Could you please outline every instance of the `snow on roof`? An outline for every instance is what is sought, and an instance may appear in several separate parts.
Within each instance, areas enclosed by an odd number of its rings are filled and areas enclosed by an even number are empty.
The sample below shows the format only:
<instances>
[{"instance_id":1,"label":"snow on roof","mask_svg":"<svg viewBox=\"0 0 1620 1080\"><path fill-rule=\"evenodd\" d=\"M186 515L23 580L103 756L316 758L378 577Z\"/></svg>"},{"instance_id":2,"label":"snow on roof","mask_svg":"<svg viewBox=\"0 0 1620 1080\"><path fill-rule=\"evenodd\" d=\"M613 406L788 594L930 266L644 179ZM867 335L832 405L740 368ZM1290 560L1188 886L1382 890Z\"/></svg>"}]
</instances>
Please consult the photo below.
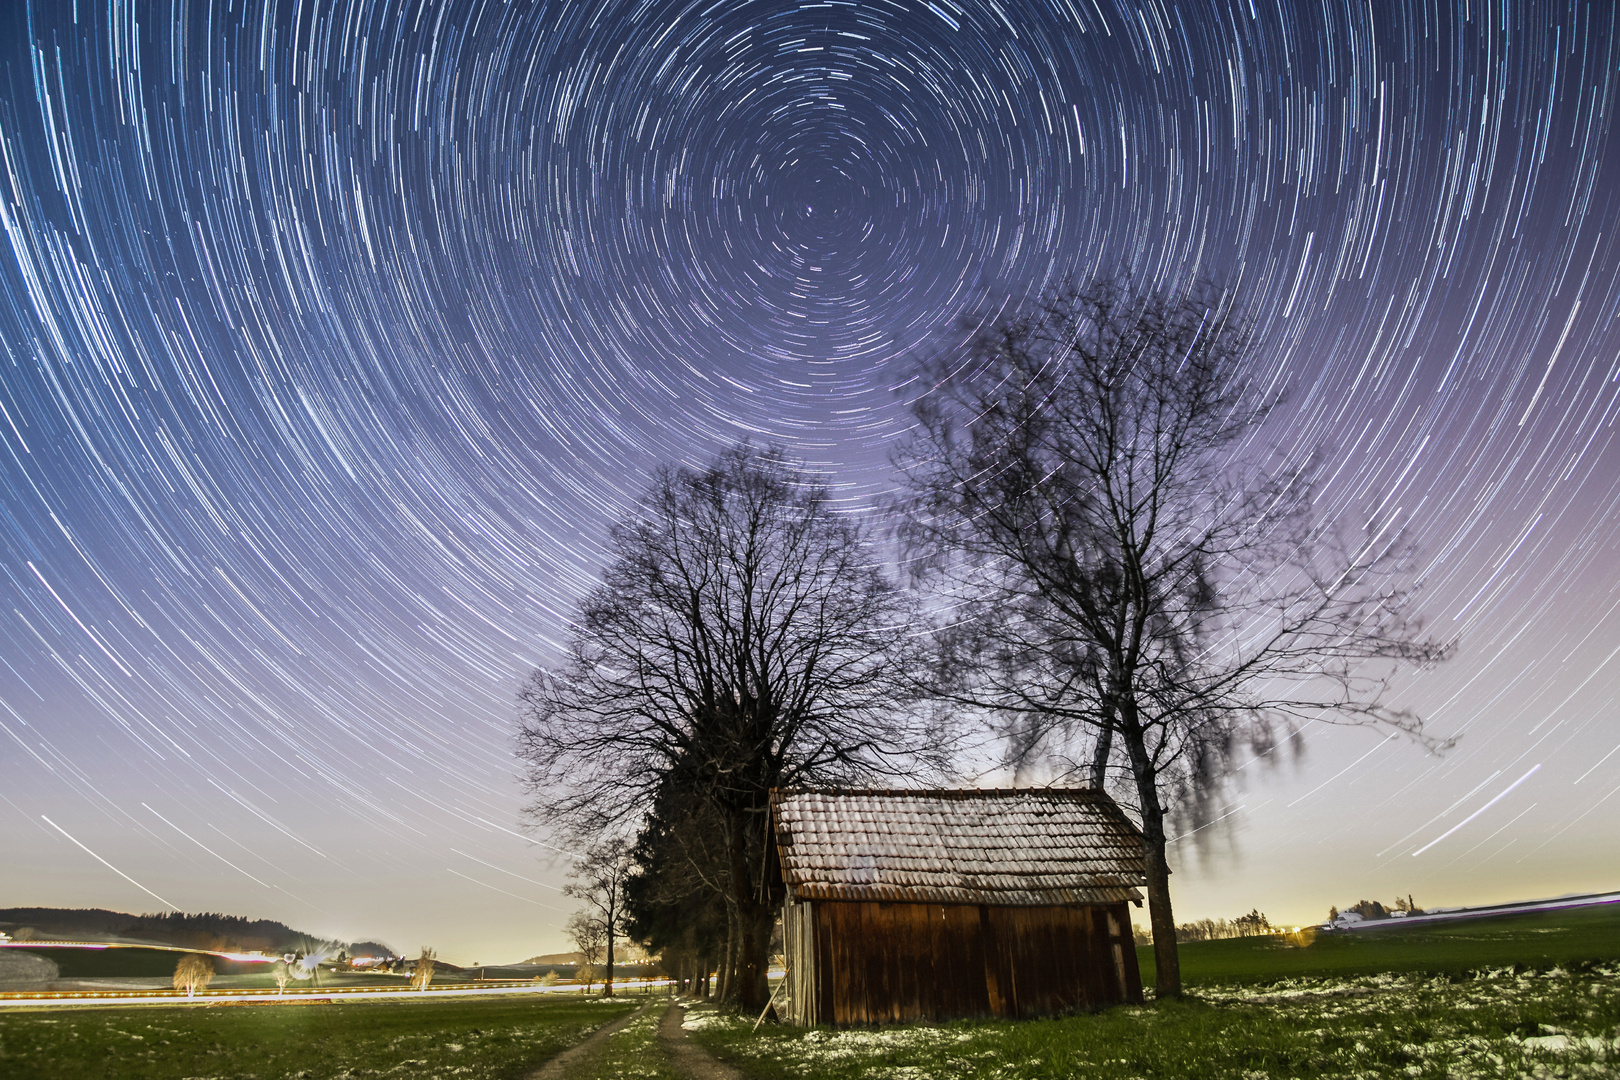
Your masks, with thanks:
<instances>
[{"instance_id":1,"label":"snow on roof","mask_svg":"<svg viewBox=\"0 0 1620 1080\"><path fill-rule=\"evenodd\" d=\"M772 793L772 810L783 875L791 899L848 900L1027 906L1114 903L1141 899L1136 887L1145 884L1143 842L1139 832L1107 795L1084 787L1037 789L781 791Z\"/></svg>"}]
</instances>

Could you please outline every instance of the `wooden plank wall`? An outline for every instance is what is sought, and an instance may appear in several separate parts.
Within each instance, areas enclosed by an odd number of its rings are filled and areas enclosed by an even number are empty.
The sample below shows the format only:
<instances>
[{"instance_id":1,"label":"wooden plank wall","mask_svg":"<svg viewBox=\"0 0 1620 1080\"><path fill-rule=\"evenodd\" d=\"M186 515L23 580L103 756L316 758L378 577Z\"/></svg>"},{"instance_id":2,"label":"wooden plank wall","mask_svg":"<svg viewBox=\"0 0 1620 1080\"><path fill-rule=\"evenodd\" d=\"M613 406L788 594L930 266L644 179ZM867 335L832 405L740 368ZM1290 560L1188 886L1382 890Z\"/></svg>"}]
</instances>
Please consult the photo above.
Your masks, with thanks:
<instances>
[{"instance_id":1,"label":"wooden plank wall","mask_svg":"<svg viewBox=\"0 0 1620 1080\"><path fill-rule=\"evenodd\" d=\"M1141 998L1140 983L1125 905L1025 908L889 903L819 902L802 905L784 925L794 988L803 987L804 1006L794 1005L794 1021L803 1024L865 1025L965 1017L1027 1017L1094 1009Z\"/></svg>"},{"instance_id":2,"label":"wooden plank wall","mask_svg":"<svg viewBox=\"0 0 1620 1080\"><path fill-rule=\"evenodd\" d=\"M998 960L997 973L1005 1002L998 1016L1021 1017L1094 1010L1134 999L1129 991L1128 973L1122 970L1116 948L1119 917L1104 906L1030 908L983 908Z\"/></svg>"}]
</instances>

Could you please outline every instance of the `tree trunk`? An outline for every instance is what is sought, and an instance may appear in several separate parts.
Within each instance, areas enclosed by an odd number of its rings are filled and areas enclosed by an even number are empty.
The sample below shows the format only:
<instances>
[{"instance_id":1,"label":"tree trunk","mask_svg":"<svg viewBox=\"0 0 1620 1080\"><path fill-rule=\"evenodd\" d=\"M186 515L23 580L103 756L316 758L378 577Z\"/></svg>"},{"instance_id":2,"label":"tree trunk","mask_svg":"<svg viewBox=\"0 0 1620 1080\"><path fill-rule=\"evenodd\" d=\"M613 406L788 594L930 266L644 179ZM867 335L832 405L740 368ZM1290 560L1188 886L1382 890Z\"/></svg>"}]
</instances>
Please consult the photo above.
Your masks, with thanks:
<instances>
[{"instance_id":1,"label":"tree trunk","mask_svg":"<svg viewBox=\"0 0 1620 1080\"><path fill-rule=\"evenodd\" d=\"M607 931L605 979L603 996L610 999L613 995L613 989L615 958L615 948L614 917L610 915L608 921Z\"/></svg>"},{"instance_id":2,"label":"tree trunk","mask_svg":"<svg viewBox=\"0 0 1620 1080\"><path fill-rule=\"evenodd\" d=\"M734 981L738 921L734 905L729 899L725 906L727 915L727 932L722 954L716 966L715 986L713 992L716 999L722 1002L730 1001L734 992Z\"/></svg>"},{"instance_id":3,"label":"tree trunk","mask_svg":"<svg viewBox=\"0 0 1620 1080\"><path fill-rule=\"evenodd\" d=\"M1111 754L1114 735L1114 726L1111 709L1105 709L1095 745L1090 776L1090 786L1094 791L1104 792L1107 776L1107 766Z\"/></svg>"},{"instance_id":4,"label":"tree trunk","mask_svg":"<svg viewBox=\"0 0 1620 1080\"><path fill-rule=\"evenodd\" d=\"M1146 850L1145 865L1150 922L1153 935L1156 977L1155 994L1157 998L1180 998L1182 991L1174 918L1168 881L1167 843L1164 828L1164 812L1157 789L1157 775L1147 751L1143 732L1126 717L1121 729L1136 783Z\"/></svg>"},{"instance_id":5,"label":"tree trunk","mask_svg":"<svg viewBox=\"0 0 1620 1080\"><path fill-rule=\"evenodd\" d=\"M1175 925L1168 881L1170 872L1167 863L1162 811L1156 813L1156 827L1150 831L1146 826L1146 814L1144 814L1144 833L1147 839L1146 875L1151 930L1153 934L1156 978L1155 996L1161 998L1182 996L1182 988Z\"/></svg>"},{"instance_id":6,"label":"tree trunk","mask_svg":"<svg viewBox=\"0 0 1620 1080\"><path fill-rule=\"evenodd\" d=\"M774 912L769 904L761 902L758 889L749 868L748 820L743 820L732 828L730 877L733 891L732 906L736 915L737 927L733 982L727 986L727 999L735 1001L744 1012L757 1013L767 1004L767 976L771 927L774 922Z\"/></svg>"},{"instance_id":7,"label":"tree trunk","mask_svg":"<svg viewBox=\"0 0 1620 1080\"><path fill-rule=\"evenodd\" d=\"M774 922L774 913L768 905L753 903L743 910L741 918L742 930L738 962L736 998L740 1007L748 1014L756 1014L764 1008L769 999L768 972L770 937Z\"/></svg>"}]
</instances>

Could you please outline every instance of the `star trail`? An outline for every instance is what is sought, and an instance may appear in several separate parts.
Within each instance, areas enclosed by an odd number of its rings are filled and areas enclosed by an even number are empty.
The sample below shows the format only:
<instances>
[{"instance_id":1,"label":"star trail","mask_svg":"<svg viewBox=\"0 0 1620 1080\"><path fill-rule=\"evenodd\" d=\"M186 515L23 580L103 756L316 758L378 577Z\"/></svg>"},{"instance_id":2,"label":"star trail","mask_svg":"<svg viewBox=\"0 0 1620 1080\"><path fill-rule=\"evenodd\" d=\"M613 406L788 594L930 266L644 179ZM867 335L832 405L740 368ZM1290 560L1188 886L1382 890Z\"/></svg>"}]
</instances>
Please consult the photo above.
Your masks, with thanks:
<instances>
[{"instance_id":1,"label":"star trail","mask_svg":"<svg viewBox=\"0 0 1620 1080\"><path fill-rule=\"evenodd\" d=\"M887 454L908 423L908 360L1060 281L1121 273L1156 289L1207 276L1236 290L1256 323L1259 363L1290 399L1266 437L1279 448L1326 447L1322 508L1338 520L1406 527L1420 544L1429 627L1462 643L1457 660L1397 682L1394 697L1461 741L1442 759L1372 732L1312 728L1305 761L1238 785L1227 813L1237 861L1185 854L1177 914L1226 915L1257 905L1297 921L1367 895L1412 891L1429 903L1508 899L1617 884L1620 684L1620 155L1613 136L1620 40L1609 3L951 0L493 2L56 0L7 6L0 29L0 572L0 903L135 908L168 901L501 961L562 947L552 891L567 859L518 827L513 694L523 674L556 658L573 602L593 582L607 529L663 461L699 462L739 437L779 441L824 472L851 507L872 506L894 483Z\"/></svg>"}]
</instances>

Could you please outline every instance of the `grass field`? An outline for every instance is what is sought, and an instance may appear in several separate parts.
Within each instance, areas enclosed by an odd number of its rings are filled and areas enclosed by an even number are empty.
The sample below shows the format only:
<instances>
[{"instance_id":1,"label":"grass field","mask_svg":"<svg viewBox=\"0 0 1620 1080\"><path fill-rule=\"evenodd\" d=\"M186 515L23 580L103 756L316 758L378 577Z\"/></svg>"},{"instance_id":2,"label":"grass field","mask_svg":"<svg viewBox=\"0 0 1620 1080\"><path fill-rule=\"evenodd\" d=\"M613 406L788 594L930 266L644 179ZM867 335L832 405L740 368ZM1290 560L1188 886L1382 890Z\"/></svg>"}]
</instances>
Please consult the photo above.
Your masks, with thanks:
<instances>
[{"instance_id":1,"label":"grass field","mask_svg":"<svg viewBox=\"0 0 1620 1080\"><path fill-rule=\"evenodd\" d=\"M29 949L10 947L6 954L30 954L48 959L58 967L57 983L70 985L75 980L139 979L145 981L131 984L131 988L151 985L150 979L169 980L185 952L157 949L132 948L90 949L41 947ZM210 956L217 975L211 984L215 989L272 988L276 986L273 966L268 963L235 962ZM334 972L322 970L318 983L294 980L290 985L296 989L372 986L381 987L401 987L407 982L404 976L365 972ZM99 982L102 987L111 989L114 984ZM450 980L443 975L437 981L442 983Z\"/></svg>"},{"instance_id":2,"label":"grass field","mask_svg":"<svg viewBox=\"0 0 1620 1080\"><path fill-rule=\"evenodd\" d=\"M40 947L29 949L15 949L11 951L25 952L48 959L56 964L62 978L150 977L171 976L184 953L160 949L126 948L93 949ZM238 967L221 962L215 964L218 969ZM241 965L242 970L247 970L248 965Z\"/></svg>"},{"instance_id":3,"label":"grass field","mask_svg":"<svg viewBox=\"0 0 1620 1080\"><path fill-rule=\"evenodd\" d=\"M184 952L164 949L133 947L94 949L41 946L30 948L8 947L7 953L25 953L43 957L56 964L60 980L97 980L113 978L170 978ZM233 961L219 957L209 957L216 971L215 988L275 987L274 964L263 962ZM317 983L294 980L290 985L297 989L367 986L398 987L406 984L406 975L364 970L352 971L321 970ZM492 967L472 969L438 970L434 982L439 985L461 982L475 976L495 980L530 981L537 973L531 969Z\"/></svg>"},{"instance_id":4,"label":"grass field","mask_svg":"<svg viewBox=\"0 0 1620 1080\"><path fill-rule=\"evenodd\" d=\"M1528 1077L1620 1077L1620 908L1613 907L1319 937L1303 945L1256 939L1189 944L1181 950L1190 999L1050 1020L836 1031L765 1027L751 1034L752 1021L695 1009L693 1038L760 1080L933 1080L1034 1080L1198 1077L1219 1080ZM171 1078L355 1080L362 1077L450 1077L489 1080L519 1076L647 998L636 995L608 1004L565 995L373 1003L0 1010L0 1076L7 1080L167 1080ZM576 1064L577 1080L677 1080L656 1035L657 1005Z\"/></svg>"},{"instance_id":5,"label":"grass field","mask_svg":"<svg viewBox=\"0 0 1620 1080\"><path fill-rule=\"evenodd\" d=\"M1212 1080L1257 1080L1408 1077L1453 1080L1478 1077L1620 1077L1620 911L1607 909L1508 917L1445 927L1321 936L1305 947L1285 947L1257 939L1190 944L1181 951L1192 994L1188 1000L1114 1009L1100 1014L1021 1022L975 1022L848 1031L765 1028L751 1036L751 1021L699 1013L693 1037L760 1080L805 1077L860 1080L1032 1080L1197 1077Z\"/></svg>"},{"instance_id":6,"label":"grass field","mask_svg":"<svg viewBox=\"0 0 1620 1080\"><path fill-rule=\"evenodd\" d=\"M45 958L57 965L60 980L124 978L170 978L184 952L163 949L132 947L93 949L40 946L32 948L10 946L8 953L27 953ZM218 977L215 987L275 987L274 969L270 963L238 961L210 957ZM492 980L528 981L546 970L531 967L483 966L453 970L439 969L434 981L439 985L460 982L475 977ZM365 986L402 986L406 976L370 971L333 971L322 969L317 988ZM639 978L652 969L637 965L619 965L615 978L626 988L640 990ZM575 969L571 965L560 967L559 974L570 979ZM291 985L298 989L310 989L312 983L295 981Z\"/></svg>"},{"instance_id":7,"label":"grass field","mask_svg":"<svg viewBox=\"0 0 1620 1080\"><path fill-rule=\"evenodd\" d=\"M1592 908L1502 916L1443 924L1309 935L1309 944L1300 946L1276 937L1248 938L1183 944L1179 950L1184 983L1193 987L1208 983L1254 982L1301 976L1338 976L1409 972L1458 975L1482 969L1516 964L1543 968L1589 960L1620 960L1620 904ZM1154 985L1152 947L1138 947L1139 965L1145 987Z\"/></svg>"},{"instance_id":8,"label":"grass field","mask_svg":"<svg viewBox=\"0 0 1620 1080\"><path fill-rule=\"evenodd\" d=\"M297 1077L312 1080L370 1076L455 1077L470 1080L505 1080L521 1075L640 1002L627 999L608 1003L568 995L426 1001L321 1003L204 1007L138 1006L134 1007L0 1011L0 1076L8 1080L173 1080L180 1077L272 1080Z\"/></svg>"},{"instance_id":9,"label":"grass field","mask_svg":"<svg viewBox=\"0 0 1620 1080\"><path fill-rule=\"evenodd\" d=\"M1488 1077L1615 1077L1619 1072L1620 966L1578 972L1499 974L1465 981L1411 975L1299 980L1263 992L1251 986L1181 1002L1111 1009L1103 1014L1024 1022L986 1022L838 1032L776 1028L749 1035L751 1021L710 1014L692 1037L759 1080L926 1080L1046 1080L1198 1077L1204 1080L1368 1080L1411 1077L1417 1080L1465 1080Z\"/></svg>"}]
</instances>

